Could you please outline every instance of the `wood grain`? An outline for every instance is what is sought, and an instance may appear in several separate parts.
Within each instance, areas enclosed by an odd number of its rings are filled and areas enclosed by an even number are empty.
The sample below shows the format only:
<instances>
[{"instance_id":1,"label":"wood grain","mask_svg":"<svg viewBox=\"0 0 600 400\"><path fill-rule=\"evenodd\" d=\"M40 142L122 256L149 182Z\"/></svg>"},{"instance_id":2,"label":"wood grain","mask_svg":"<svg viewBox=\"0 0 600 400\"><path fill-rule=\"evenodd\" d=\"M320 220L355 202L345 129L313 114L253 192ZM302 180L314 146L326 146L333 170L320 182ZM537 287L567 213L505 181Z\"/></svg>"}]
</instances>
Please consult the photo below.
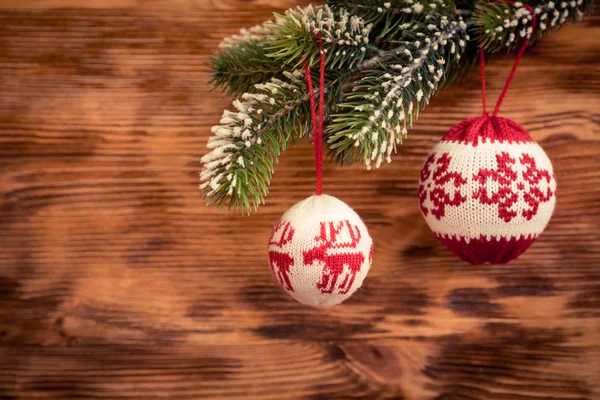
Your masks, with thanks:
<instances>
[{"instance_id":1,"label":"wood grain","mask_svg":"<svg viewBox=\"0 0 600 400\"><path fill-rule=\"evenodd\" d=\"M419 214L415 195L419 169L432 146L454 123L481 112L477 73L436 97L391 163L376 172L326 165L325 190L349 203L365 220L376 243L373 267L364 287L342 306L324 310L310 309L294 302L273 282L266 258L266 245L272 224L289 206L310 194L313 186L312 153L308 142L288 151L277 166L267 204L250 218L206 208L198 188L199 157L205 152L209 130L230 101L207 89L207 59L224 36L268 18L271 12L295 5L292 1L110 0L3 0L0 9L0 399L100 398L111 399L359 399L600 399L600 46L600 13L537 43L525 56L503 107L503 114L526 127L552 158L559 185L557 210L545 233L526 255L510 265L475 267L461 263L437 242ZM496 56L488 64L490 98L498 94L512 62L512 56Z\"/></svg>"}]
</instances>

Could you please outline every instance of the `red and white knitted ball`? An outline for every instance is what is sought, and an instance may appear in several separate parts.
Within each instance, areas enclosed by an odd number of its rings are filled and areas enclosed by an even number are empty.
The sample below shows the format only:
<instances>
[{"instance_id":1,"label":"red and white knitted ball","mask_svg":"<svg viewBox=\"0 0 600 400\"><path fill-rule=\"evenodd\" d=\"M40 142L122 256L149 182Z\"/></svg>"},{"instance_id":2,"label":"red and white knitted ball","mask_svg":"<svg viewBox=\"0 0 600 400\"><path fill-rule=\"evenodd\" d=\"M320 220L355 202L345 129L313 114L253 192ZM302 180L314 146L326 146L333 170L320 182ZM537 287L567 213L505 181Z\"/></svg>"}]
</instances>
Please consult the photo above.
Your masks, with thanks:
<instances>
[{"instance_id":1,"label":"red and white knitted ball","mask_svg":"<svg viewBox=\"0 0 600 400\"><path fill-rule=\"evenodd\" d=\"M316 195L308 198L292 206L280 219L274 227L269 243L269 258L272 271L279 283L290 295L303 304L319 307L326 307L338 304L352 295L362 284L369 270L372 259L373 243L365 225L357 213L346 204L335 197L324 195Z\"/></svg>"},{"instance_id":2,"label":"red and white knitted ball","mask_svg":"<svg viewBox=\"0 0 600 400\"><path fill-rule=\"evenodd\" d=\"M463 121L451 129L434 148L426 161L421 173L418 191L418 199L423 216L437 238L462 260L475 264L487 262L498 264L505 263L518 257L533 243L546 227L553 212L556 200L556 183L551 162L543 150L520 125L510 120L499 117L485 115Z\"/></svg>"}]
</instances>

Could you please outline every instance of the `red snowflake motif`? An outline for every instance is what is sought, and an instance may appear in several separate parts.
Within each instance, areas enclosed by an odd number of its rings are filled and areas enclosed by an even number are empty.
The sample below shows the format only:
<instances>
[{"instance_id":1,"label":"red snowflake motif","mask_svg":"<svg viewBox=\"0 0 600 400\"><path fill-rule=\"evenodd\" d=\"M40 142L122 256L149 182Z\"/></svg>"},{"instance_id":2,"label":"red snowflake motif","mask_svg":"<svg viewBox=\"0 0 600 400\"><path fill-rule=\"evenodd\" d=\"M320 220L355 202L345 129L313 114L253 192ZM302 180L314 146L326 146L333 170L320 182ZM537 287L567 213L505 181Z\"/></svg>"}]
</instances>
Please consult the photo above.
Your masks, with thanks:
<instances>
[{"instance_id":1,"label":"red snowflake motif","mask_svg":"<svg viewBox=\"0 0 600 400\"><path fill-rule=\"evenodd\" d=\"M269 250L269 256L270 266L273 273L277 278L280 284L285 290L293 292L294 290L290 281L289 276L290 269L294 264L294 260L289 253L278 250ZM295 231L290 222L284 222L283 220L279 220L273 230L269 243L270 247L271 245L281 248L287 244L290 243L294 235ZM279 234L279 240L275 241L274 238Z\"/></svg>"},{"instance_id":2,"label":"red snowflake motif","mask_svg":"<svg viewBox=\"0 0 600 400\"><path fill-rule=\"evenodd\" d=\"M421 209L426 217L430 211L439 221L445 214L445 206L458 206L466 201L466 197L461 194L460 187L466 184L467 180L458 172L450 172L448 171L452 157L446 151L436 160L437 153L432 153L428 158L421 172L421 182L418 189L418 197ZM445 188L445 184L452 181L455 189L453 193L448 193ZM430 209L424 205L428 197L434 206Z\"/></svg>"},{"instance_id":3,"label":"red snowflake motif","mask_svg":"<svg viewBox=\"0 0 600 400\"><path fill-rule=\"evenodd\" d=\"M538 212L539 204L543 202L548 202L554 194L550 187L550 183L552 178L548 170L540 170L537 168L535 160L527 154L522 154L520 161L522 165L527 166L527 170L523 174L523 179L529 183L529 192L524 193L524 201L531 207L527 210L523 210L522 214L527 220L531 220ZM538 184L545 179L547 186L545 194ZM523 190L524 185L520 184L518 189Z\"/></svg>"},{"instance_id":4,"label":"red snowflake motif","mask_svg":"<svg viewBox=\"0 0 600 400\"><path fill-rule=\"evenodd\" d=\"M530 220L537 214L540 203L549 201L554 192L548 187L545 194L538 184L544 179L550 185L551 177L548 170L538 170L534 158L527 154L522 154L519 163L527 168L522 174L523 181L517 183L518 173L516 169L516 159L511 157L506 151L496 155L497 169L480 169L478 173L472 178L481 185L473 194L473 199L478 199L480 203L488 205L498 204L498 217L508 223L519 213L511 209L519 199L522 192L524 200L531 208L522 210L522 216ZM490 195L487 189L488 178L498 183L498 190ZM517 181L516 188L512 185ZM528 183L527 189L524 182Z\"/></svg>"},{"instance_id":5,"label":"red snowflake motif","mask_svg":"<svg viewBox=\"0 0 600 400\"><path fill-rule=\"evenodd\" d=\"M303 252L304 265L310 265L316 260L321 262L323 266L321 281L316 284L317 289L324 294L334 293L338 280L344 271L344 267L347 266L349 271L346 274L343 281L337 287L339 294L344 294L348 293L354 282L357 273L361 271L361 266L364 260L364 256L362 252L355 250L361 239L360 227L351 225L348 220L336 222L320 222L320 234L314 238L318 245L309 250ZM351 240L348 242L339 242L339 235L346 229ZM343 249L346 251L340 252L330 252L335 249Z\"/></svg>"},{"instance_id":6,"label":"red snowflake motif","mask_svg":"<svg viewBox=\"0 0 600 400\"><path fill-rule=\"evenodd\" d=\"M479 199L481 204L489 205L494 204L498 204L498 216L506 222L510 222L518 213L510 209L518 200L518 193L512 191L511 186L517 179L517 172L511 166L515 164L515 159L511 157L506 151L496 155L497 166L497 170L484 169L480 169L478 173L474 175L473 179L481 184L479 189L473 193L473 199ZM488 195L486 184L489 178L498 183L499 187L497 192Z\"/></svg>"}]
</instances>

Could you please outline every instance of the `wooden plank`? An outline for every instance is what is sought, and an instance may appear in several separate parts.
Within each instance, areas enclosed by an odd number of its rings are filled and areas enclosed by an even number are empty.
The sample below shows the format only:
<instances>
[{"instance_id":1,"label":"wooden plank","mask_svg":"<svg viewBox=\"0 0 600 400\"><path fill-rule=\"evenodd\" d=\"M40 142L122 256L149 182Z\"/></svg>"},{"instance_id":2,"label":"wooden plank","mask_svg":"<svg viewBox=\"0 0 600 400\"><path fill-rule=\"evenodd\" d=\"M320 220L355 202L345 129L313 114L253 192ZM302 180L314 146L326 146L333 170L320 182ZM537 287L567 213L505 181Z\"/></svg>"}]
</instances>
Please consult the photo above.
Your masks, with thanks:
<instances>
[{"instance_id":1,"label":"wooden plank","mask_svg":"<svg viewBox=\"0 0 600 400\"><path fill-rule=\"evenodd\" d=\"M292 301L273 281L266 259L266 245L272 224L288 207L310 194L313 188L312 151L308 142L288 151L278 163L267 204L249 218L207 209L197 188L200 155L205 152L208 132L230 101L209 90L207 60L223 36L268 18L272 11L294 5L292 1L103 1L57 0L19 2L4 0L0 8L0 399L56 398L295 399L425 399L600 399L600 127L600 59L598 13L543 40L526 54L503 107L503 114L526 127L552 158L559 186L557 210L547 230L527 254L509 265L473 267L456 260L432 235L418 211L416 192L419 170L428 151L452 125L481 111L477 73L435 97L391 163L375 172L326 164L325 190L347 202L364 218L375 241L374 264L364 287L342 306L324 310L310 309ZM513 59L507 55L494 57L488 62L489 98L498 95Z\"/></svg>"}]
</instances>

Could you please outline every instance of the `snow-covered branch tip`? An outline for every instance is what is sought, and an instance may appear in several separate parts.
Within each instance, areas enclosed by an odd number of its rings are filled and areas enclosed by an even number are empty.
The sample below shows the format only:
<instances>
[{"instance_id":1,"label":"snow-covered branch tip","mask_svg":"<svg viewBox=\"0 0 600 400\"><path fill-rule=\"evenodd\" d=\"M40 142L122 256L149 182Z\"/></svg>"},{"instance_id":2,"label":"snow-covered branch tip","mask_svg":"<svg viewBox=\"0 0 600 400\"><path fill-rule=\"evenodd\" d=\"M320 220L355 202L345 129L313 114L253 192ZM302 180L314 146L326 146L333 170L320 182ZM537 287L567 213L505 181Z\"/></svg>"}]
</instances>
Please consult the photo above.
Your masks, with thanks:
<instances>
[{"instance_id":1,"label":"snow-covered branch tip","mask_svg":"<svg viewBox=\"0 0 600 400\"><path fill-rule=\"evenodd\" d=\"M442 15L438 21L433 17L428 17L425 23L407 23L404 29L414 31L414 40L402 42L399 47L385 54L388 61L380 63L380 69L366 72L365 76L355 84L355 91L346 95L346 101L340 106L345 111L334 115L329 132L329 142L342 158L364 162L368 170L374 165L378 169L384 158L391 162L391 155L407 132L407 125L411 126L420 109L426 106L442 80L450 62L457 62L465 48L468 37L466 33L467 25L461 20L454 20Z\"/></svg>"},{"instance_id":2,"label":"snow-covered branch tip","mask_svg":"<svg viewBox=\"0 0 600 400\"><path fill-rule=\"evenodd\" d=\"M291 9L282 15L276 15L275 22L268 24L273 33L266 37L265 41L269 56L281 62L285 65L300 66L305 58L311 66L316 65L319 55L319 47L314 35L319 34L323 39L327 65L328 69L344 67L351 68L356 64L361 62L368 50L371 25L365 23L363 19L355 15L351 15L344 9L333 11L328 5L316 6L309 5L308 7Z\"/></svg>"},{"instance_id":3,"label":"snow-covered branch tip","mask_svg":"<svg viewBox=\"0 0 600 400\"><path fill-rule=\"evenodd\" d=\"M533 9L537 19L537 26L534 32L532 21L533 17L529 9L524 6L522 2L516 2L512 5L505 3L486 4L480 7L474 18L475 29L479 43L483 44L484 49L489 52L498 51L504 48L511 50L519 46L524 39L529 39L530 43L551 31L559 28L566 23L579 21L585 13L590 11L592 1L576 0L568 1L549 1L540 3Z\"/></svg>"},{"instance_id":4,"label":"snow-covered branch tip","mask_svg":"<svg viewBox=\"0 0 600 400\"><path fill-rule=\"evenodd\" d=\"M434 13L438 14L449 13L454 10L454 2L451 0L388 0L353 0L349 1L345 0L329 0L329 5L335 8L342 8L362 17L369 23L376 25L386 20L385 19L393 17L395 22L407 22L406 18L413 18L419 14L423 14Z\"/></svg>"},{"instance_id":5,"label":"snow-covered branch tip","mask_svg":"<svg viewBox=\"0 0 600 400\"><path fill-rule=\"evenodd\" d=\"M225 38L219 43L218 47L221 49L227 49L241 44L245 42L252 41L260 41L266 36L272 33L272 30L268 27L272 22L267 20L265 23L248 28L241 28L238 34L235 34L230 37Z\"/></svg>"},{"instance_id":6,"label":"snow-covered branch tip","mask_svg":"<svg viewBox=\"0 0 600 400\"><path fill-rule=\"evenodd\" d=\"M236 111L225 110L219 125L214 126L207 147L212 150L202 158L203 169L200 173L200 188L208 199L209 204L227 205L231 208L241 208L248 211L264 201L277 157L287 146L294 133L301 134L300 126L302 122L301 118L304 110L297 109L305 99L303 98L305 89L302 83L303 72L285 73L287 81L274 78L268 83L255 85L255 93L247 93L242 96L242 101L236 100L232 103Z\"/></svg>"},{"instance_id":7,"label":"snow-covered branch tip","mask_svg":"<svg viewBox=\"0 0 600 400\"><path fill-rule=\"evenodd\" d=\"M201 186L210 204L223 205L248 211L264 201L276 160L291 140L309 135L311 119L309 97L303 77L290 72L301 68L303 59L308 58L315 79L320 52L316 32L323 38L326 55L325 88L315 87L315 93L325 92L326 141L335 158L343 163L361 162L368 168L378 167L394 153L420 112L439 88L466 74L477 62L480 42L484 44L486 53L516 48L528 37L530 43L570 22L576 22L593 8L594 0L533 0L529 1L537 18L537 29L532 26L533 15L519 0L513 5L495 1L411 0L328 0L328 5L292 9L268 22L245 30L222 42L219 52L211 59L212 75L211 84L229 95L238 97L245 93L231 111L225 111L220 125L213 128L209 146L210 153L202 159Z\"/></svg>"}]
</instances>

